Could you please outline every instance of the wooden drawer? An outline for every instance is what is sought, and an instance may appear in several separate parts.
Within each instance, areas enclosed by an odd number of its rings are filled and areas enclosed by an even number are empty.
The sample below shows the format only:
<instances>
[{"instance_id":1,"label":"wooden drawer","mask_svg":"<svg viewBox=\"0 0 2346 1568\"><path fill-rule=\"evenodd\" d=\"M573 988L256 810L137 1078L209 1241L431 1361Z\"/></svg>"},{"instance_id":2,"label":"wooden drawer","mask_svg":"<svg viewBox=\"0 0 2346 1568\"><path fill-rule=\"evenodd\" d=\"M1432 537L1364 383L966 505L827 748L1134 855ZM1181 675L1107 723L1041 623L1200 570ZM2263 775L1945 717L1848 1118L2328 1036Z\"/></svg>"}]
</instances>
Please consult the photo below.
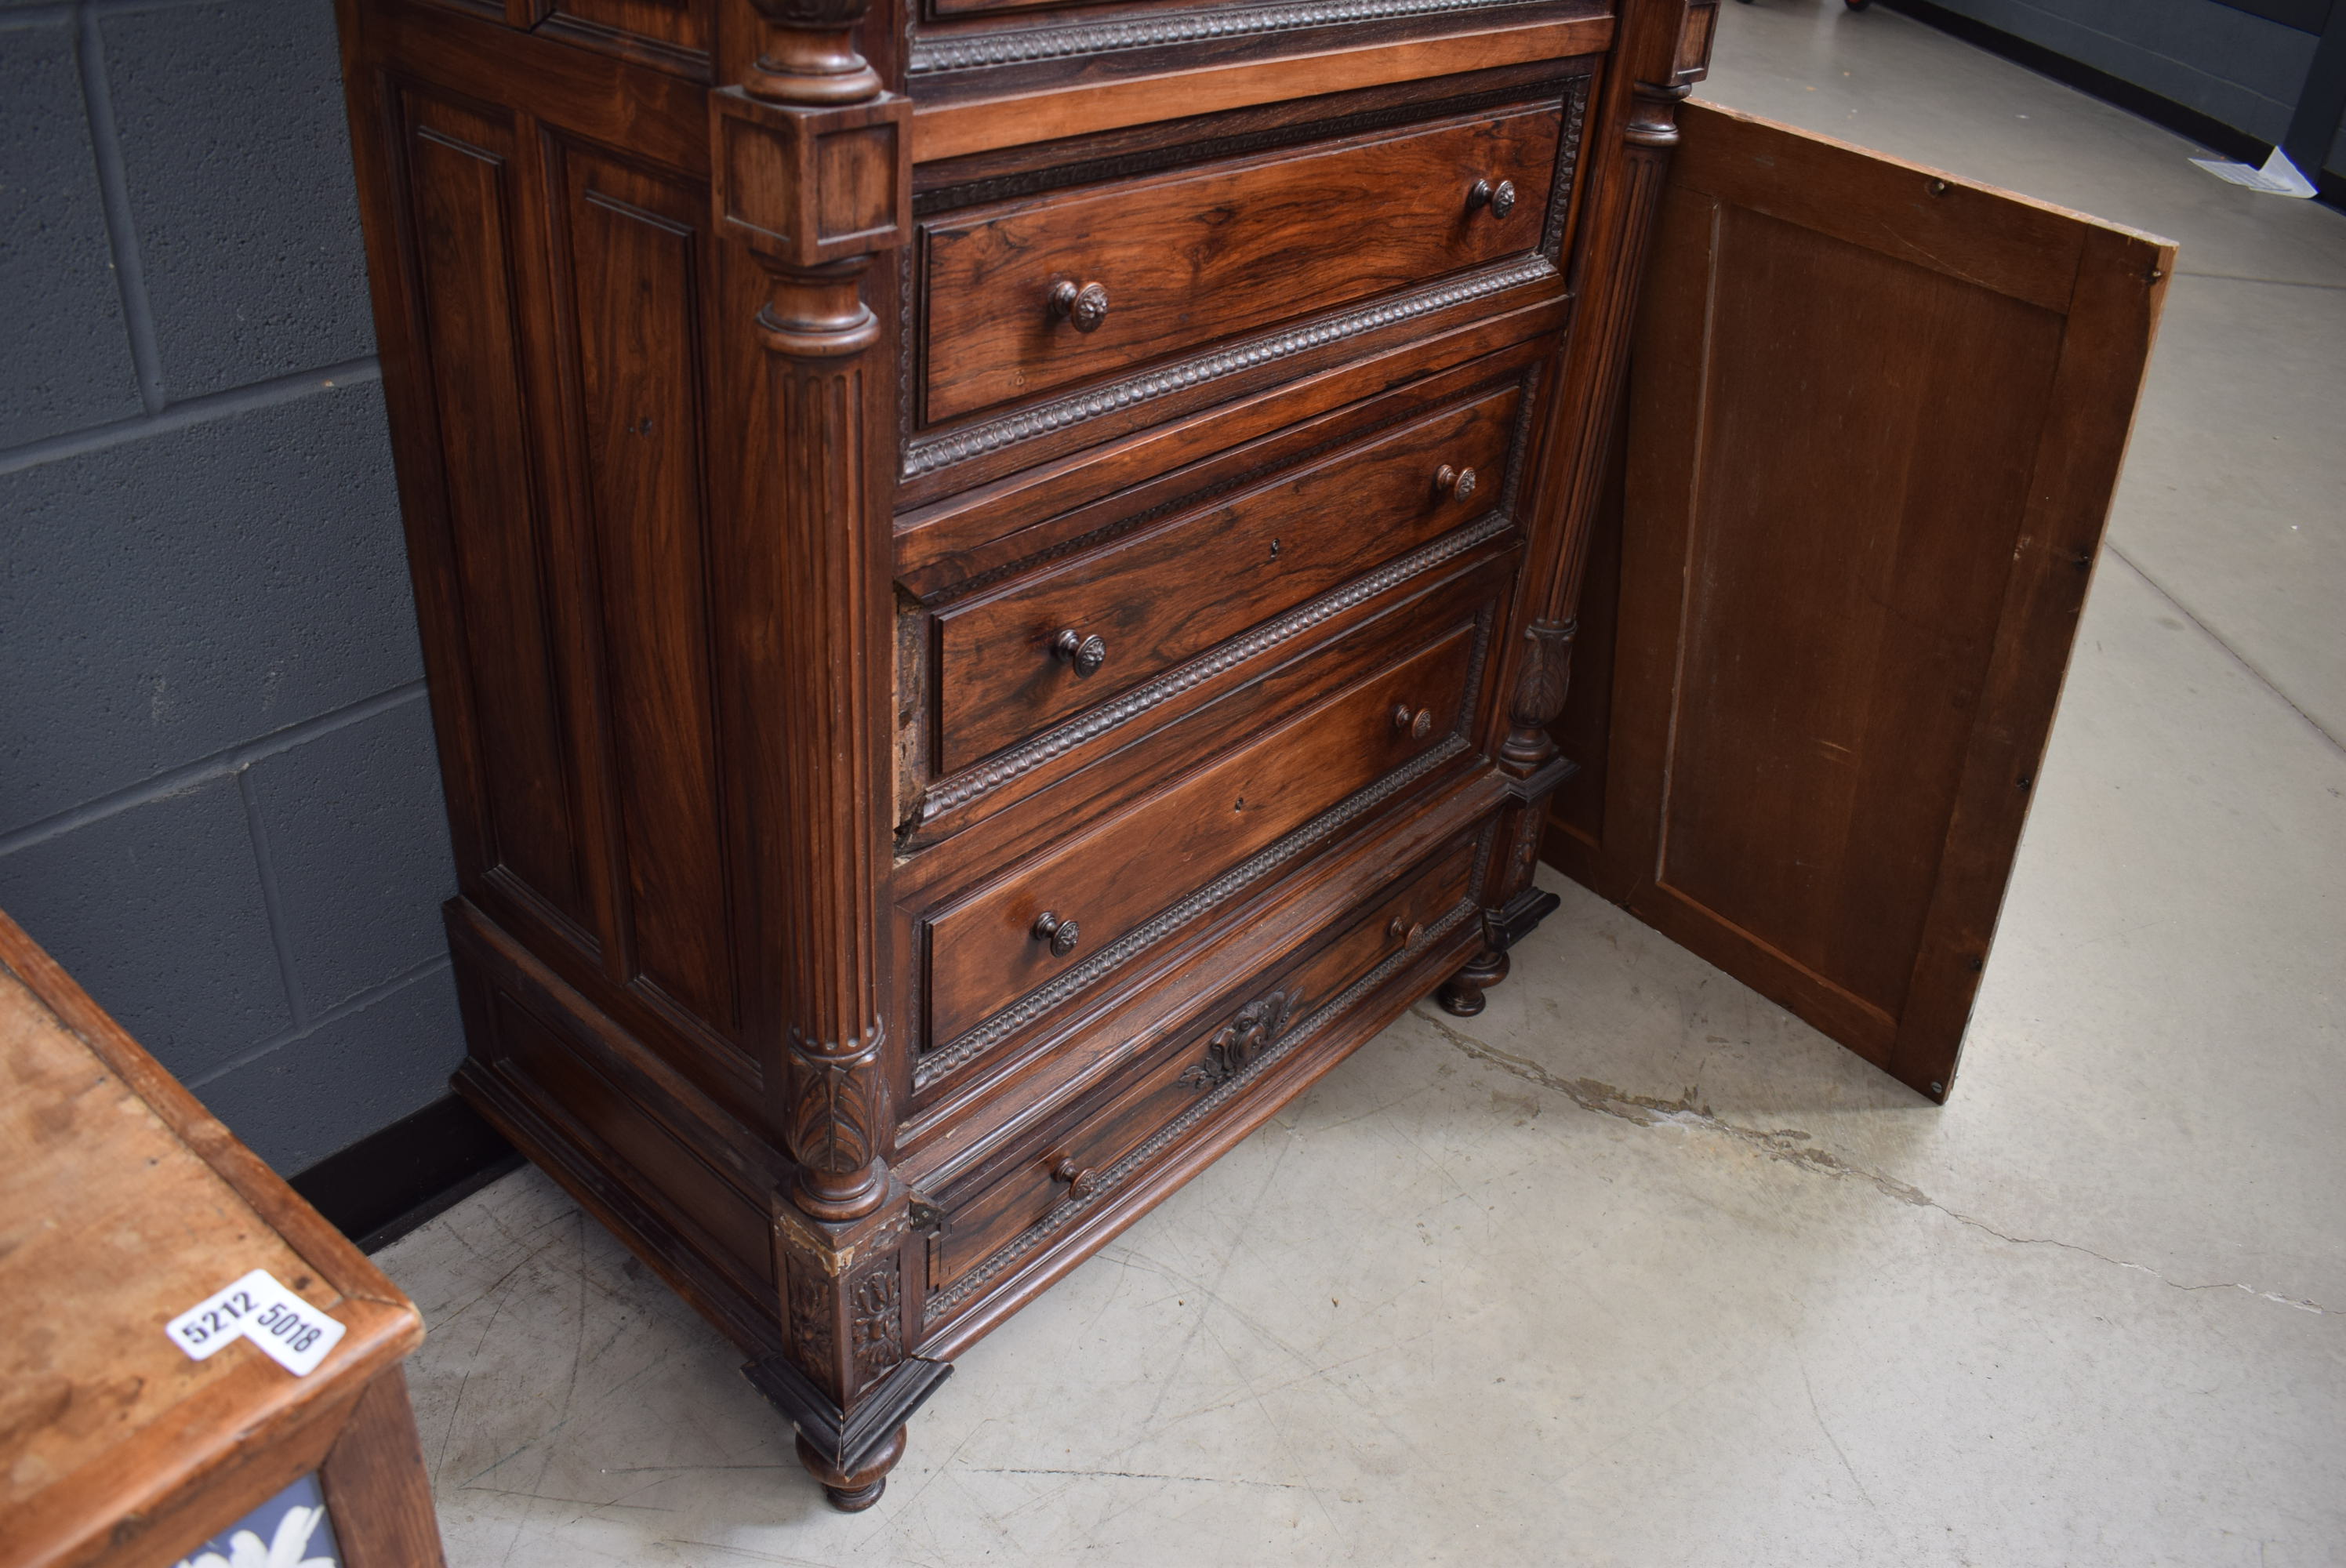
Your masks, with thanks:
<instances>
[{"instance_id":1,"label":"wooden drawer","mask_svg":"<svg viewBox=\"0 0 2346 1568\"><path fill-rule=\"evenodd\" d=\"M1216 1090L1245 1074L1295 1029L1386 960L1415 949L1470 894L1475 840L1458 839L1427 865L1341 924L1341 934L1277 980L1266 980L1237 1007L1226 1007L1162 1052L1135 1064L1121 1084L1066 1110L1059 1126L1020 1141L1015 1152L974 1170L943 1195L946 1223L931 1244L931 1287L945 1288L1066 1202L1112 1192L1129 1173L1117 1167Z\"/></svg>"},{"instance_id":2,"label":"wooden drawer","mask_svg":"<svg viewBox=\"0 0 2346 1568\"><path fill-rule=\"evenodd\" d=\"M942 769L954 772L1049 724L1127 690L1246 629L1376 567L1486 512L1500 498L1522 390L1515 384L1436 411L1234 496L1221 499L939 615L936 627Z\"/></svg>"},{"instance_id":3,"label":"wooden drawer","mask_svg":"<svg viewBox=\"0 0 2346 1568\"><path fill-rule=\"evenodd\" d=\"M1226 337L1532 250L1540 241L1557 147L1559 117L1551 104L1379 132L1317 147L975 210L923 226L923 423L936 423L1190 351ZM1469 201L1479 181L1488 190L1512 186L1513 202ZM1054 293L1065 284L1076 296L1071 311Z\"/></svg>"},{"instance_id":4,"label":"wooden drawer","mask_svg":"<svg viewBox=\"0 0 2346 1568\"><path fill-rule=\"evenodd\" d=\"M1096 963L1148 919L1381 777L1443 742L1462 725L1475 662L1479 626L1464 616L1441 633L1253 739L1079 833L926 922L928 1044L943 1047L1013 1001L1081 964Z\"/></svg>"}]
</instances>

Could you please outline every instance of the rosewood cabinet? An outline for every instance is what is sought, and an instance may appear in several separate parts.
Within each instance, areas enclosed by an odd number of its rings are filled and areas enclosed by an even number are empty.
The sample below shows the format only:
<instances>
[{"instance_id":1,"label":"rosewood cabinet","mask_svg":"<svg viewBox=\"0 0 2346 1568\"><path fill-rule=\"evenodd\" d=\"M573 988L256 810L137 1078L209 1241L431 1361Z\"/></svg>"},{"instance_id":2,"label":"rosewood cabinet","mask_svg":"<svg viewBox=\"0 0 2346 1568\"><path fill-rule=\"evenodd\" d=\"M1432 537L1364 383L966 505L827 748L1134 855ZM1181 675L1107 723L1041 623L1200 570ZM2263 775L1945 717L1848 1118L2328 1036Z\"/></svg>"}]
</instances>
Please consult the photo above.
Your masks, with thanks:
<instances>
[{"instance_id":1,"label":"rosewood cabinet","mask_svg":"<svg viewBox=\"0 0 2346 1568\"><path fill-rule=\"evenodd\" d=\"M1554 900L1533 884L1540 852L1934 1095L1943 1096L2123 446L2168 252L2153 240L1683 99L1708 59L1714 0L342 0L346 72L396 450L463 889L448 911L471 1047L458 1086L736 1342L842 1507L875 1500L913 1413L963 1350L1428 993L1469 1013Z\"/></svg>"}]
</instances>

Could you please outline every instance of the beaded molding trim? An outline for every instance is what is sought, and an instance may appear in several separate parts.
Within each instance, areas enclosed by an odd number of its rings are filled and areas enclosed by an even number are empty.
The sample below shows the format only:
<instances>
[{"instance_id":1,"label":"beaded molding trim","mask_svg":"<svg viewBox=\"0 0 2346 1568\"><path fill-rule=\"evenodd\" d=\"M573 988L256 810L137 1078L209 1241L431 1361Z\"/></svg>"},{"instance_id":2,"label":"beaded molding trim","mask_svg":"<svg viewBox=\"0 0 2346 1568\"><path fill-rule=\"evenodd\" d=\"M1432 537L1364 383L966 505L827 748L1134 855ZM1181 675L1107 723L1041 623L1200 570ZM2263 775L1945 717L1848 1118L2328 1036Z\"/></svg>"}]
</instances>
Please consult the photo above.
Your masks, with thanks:
<instances>
[{"instance_id":1,"label":"beaded molding trim","mask_svg":"<svg viewBox=\"0 0 2346 1568\"><path fill-rule=\"evenodd\" d=\"M1551 183L1549 209L1544 220L1541 249L1552 257L1560 253L1564 224L1579 183L1579 167L1593 77L1584 75L1566 85L1556 168Z\"/></svg>"},{"instance_id":2,"label":"beaded molding trim","mask_svg":"<svg viewBox=\"0 0 2346 1568\"><path fill-rule=\"evenodd\" d=\"M903 473L909 479L1260 365L1527 284L1561 277L1553 260L1536 252L1494 270L1424 290L1300 328L1275 332L1145 374L1122 380L946 435L913 441L906 452Z\"/></svg>"},{"instance_id":3,"label":"beaded molding trim","mask_svg":"<svg viewBox=\"0 0 2346 1568\"><path fill-rule=\"evenodd\" d=\"M1244 37L1326 25L1457 14L1522 5L1525 0L1309 0L1305 3L1236 8L1083 25L1032 28L958 37L914 37L907 69L916 76L1185 43Z\"/></svg>"},{"instance_id":4,"label":"beaded molding trim","mask_svg":"<svg viewBox=\"0 0 2346 1568\"><path fill-rule=\"evenodd\" d=\"M915 1090L924 1089L1002 1043L1070 996L1177 930L1223 903L1272 871L1325 840L1449 759L1469 749L1464 737L1453 732L1443 741L1272 843L1101 951L1030 993L954 1041L921 1057L913 1069Z\"/></svg>"},{"instance_id":5,"label":"beaded molding trim","mask_svg":"<svg viewBox=\"0 0 2346 1568\"><path fill-rule=\"evenodd\" d=\"M1242 1094L1259 1077L1308 1041L1393 973L1475 913L1478 894L1472 892L1429 929L1418 943L1393 953L1280 1038L1268 1051L1113 1166L1088 1197L1063 1201L1041 1220L1009 1241L945 1290L929 1298L928 1311L932 1322L983 1290L991 1281L1116 1191L1137 1170L1223 1105Z\"/></svg>"},{"instance_id":6,"label":"beaded molding trim","mask_svg":"<svg viewBox=\"0 0 2346 1568\"><path fill-rule=\"evenodd\" d=\"M924 826L1178 696L1229 668L1317 626L1331 617L1511 529L1513 520L1503 511L1437 539L1359 579L1323 595L1135 688L1109 703L1083 713L990 762L969 769L941 782L923 798L918 821Z\"/></svg>"},{"instance_id":7,"label":"beaded molding trim","mask_svg":"<svg viewBox=\"0 0 2346 1568\"><path fill-rule=\"evenodd\" d=\"M1263 127L1125 151L1107 156L963 181L917 192L913 202L916 219L964 208L1076 185L1108 181L1179 166L1294 147L1368 131L1426 122L1429 105L1411 102L1323 119ZM1557 74L1535 85L1498 88L1441 100L1433 106L1444 118L1504 107L1535 104L1551 93L1568 92L1576 85L1585 100L1590 68L1559 61ZM1571 172L1560 161L1559 173Z\"/></svg>"}]
</instances>

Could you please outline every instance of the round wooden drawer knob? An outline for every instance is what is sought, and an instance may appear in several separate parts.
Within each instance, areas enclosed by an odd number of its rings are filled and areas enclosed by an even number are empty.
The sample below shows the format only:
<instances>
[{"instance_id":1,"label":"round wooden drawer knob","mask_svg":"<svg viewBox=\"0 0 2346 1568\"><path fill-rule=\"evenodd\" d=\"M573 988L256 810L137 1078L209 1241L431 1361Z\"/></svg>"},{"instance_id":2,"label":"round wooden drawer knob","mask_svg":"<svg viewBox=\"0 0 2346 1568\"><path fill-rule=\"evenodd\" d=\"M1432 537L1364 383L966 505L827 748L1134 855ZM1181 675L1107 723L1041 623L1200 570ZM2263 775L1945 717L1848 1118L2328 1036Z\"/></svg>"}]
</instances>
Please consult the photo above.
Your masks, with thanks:
<instances>
[{"instance_id":1,"label":"round wooden drawer knob","mask_svg":"<svg viewBox=\"0 0 2346 1568\"><path fill-rule=\"evenodd\" d=\"M1080 1199L1089 1197L1098 1187L1098 1173L1094 1169L1079 1167L1072 1156L1061 1155L1056 1157L1051 1171L1052 1179L1067 1184L1071 1198Z\"/></svg>"},{"instance_id":2,"label":"round wooden drawer knob","mask_svg":"<svg viewBox=\"0 0 2346 1568\"><path fill-rule=\"evenodd\" d=\"M1049 295L1049 307L1053 318L1069 321L1078 331L1088 333L1096 330L1106 321L1110 306L1107 291L1098 282L1088 282L1079 286L1072 280L1062 280L1054 285Z\"/></svg>"},{"instance_id":3,"label":"round wooden drawer knob","mask_svg":"<svg viewBox=\"0 0 2346 1568\"><path fill-rule=\"evenodd\" d=\"M1064 957L1075 950L1080 939L1080 925L1074 918L1064 918L1052 911L1046 911L1035 919L1031 933L1037 940L1046 942L1054 956Z\"/></svg>"},{"instance_id":4,"label":"round wooden drawer knob","mask_svg":"<svg viewBox=\"0 0 2346 1568\"><path fill-rule=\"evenodd\" d=\"M1415 944L1423 934L1424 927L1423 922L1405 922L1403 916L1396 914L1390 920L1386 930L1389 938L1401 941L1405 947Z\"/></svg>"},{"instance_id":5,"label":"round wooden drawer knob","mask_svg":"<svg viewBox=\"0 0 2346 1568\"><path fill-rule=\"evenodd\" d=\"M1051 645L1054 655L1060 660L1070 665L1078 676L1087 677L1096 672L1104 664L1108 652L1104 640L1096 635L1086 636L1072 627L1058 632Z\"/></svg>"},{"instance_id":6,"label":"round wooden drawer knob","mask_svg":"<svg viewBox=\"0 0 2346 1568\"><path fill-rule=\"evenodd\" d=\"M1433 727L1433 716L1429 708L1412 709L1406 703L1397 705L1392 713L1392 723L1395 730L1422 740L1430 734Z\"/></svg>"},{"instance_id":7,"label":"round wooden drawer knob","mask_svg":"<svg viewBox=\"0 0 2346 1568\"><path fill-rule=\"evenodd\" d=\"M1472 497L1478 487L1478 475L1473 467L1460 469L1444 463L1436 471L1435 486L1438 494L1451 499L1463 501Z\"/></svg>"},{"instance_id":8,"label":"round wooden drawer knob","mask_svg":"<svg viewBox=\"0 0 2346 1568\"><path fill-rule=\"evenodd\" d=\"M1470 189L1467 198L1467 205L1470 211L1487 206L1494 219L1504 220L1512 213L1517 202L1517 192L1510 180L1501 180L1494 186L1487 180L1478 179Z\"/></svg>"}]
</instances>

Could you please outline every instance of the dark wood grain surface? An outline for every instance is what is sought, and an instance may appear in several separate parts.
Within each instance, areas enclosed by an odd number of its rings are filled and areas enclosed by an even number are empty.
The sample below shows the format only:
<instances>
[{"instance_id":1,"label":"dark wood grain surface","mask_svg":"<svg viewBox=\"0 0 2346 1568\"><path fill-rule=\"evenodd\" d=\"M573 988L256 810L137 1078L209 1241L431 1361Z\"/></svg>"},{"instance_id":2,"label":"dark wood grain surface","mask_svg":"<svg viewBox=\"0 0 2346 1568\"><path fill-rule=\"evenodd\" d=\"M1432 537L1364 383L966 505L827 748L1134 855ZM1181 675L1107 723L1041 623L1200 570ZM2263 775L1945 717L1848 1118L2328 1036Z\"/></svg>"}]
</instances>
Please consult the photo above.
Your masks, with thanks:
<instances>
[{"instance_id":1,"label":"dark wood grain surface","mask_svg":"<svg viewBox=\"0 0 2346 1568\"><path fill-rule=\"evenodd\" d=\"M1025 82L996 96L944 96L924 103L914 125L917 154L923 160L949 158L1025 143L1054 140L1166 118L1171 114L1198 114L1596 53L1605 49L1614 35L1612 17L1582 15L1511 21L1439 36L1328 45L1268 58L1238 61L1161 62L1145 74L1086 81L1083 60L1072 61L1056 86Z\"/></svg>"},{"instance_id":2,"label":"dark wood grain surface","mask_svg":"<svg viewBox=\"0 0 2346 1568\"><path fill-rule=\"evenodd\" d=\"M1115 943L1141 921L1432 747L1455 738L1473 667L1476 630L1470 623L1380 673L1331 697L1213 765L1171 784L1132 809L1069 841L1024 871L929 921L929 1040L951 1042L999 1006ZM1079 947L1058 952L1034 933L1037 918L1051 911L1083 923Z\"/></svg>"},{"instance_id":3,"label":"dark wood grain surface","mask_svg":"<svg viewBox=\"0 0 2346 1568\"><path fill-rule=\"evenodd\" d=\"M1205 345L1235 333L1362 299L1534 248L1538 242L1558 133L1553 107L1366 137L1292 154L1035 200L1001 212L981 211L923 226L927 420L942 421ZM1053 285L1065 280L1104 290L1108 313L1093 331L1055 316L1046 304ZM1467 203L1475 182L1506 181L1521 192L1505 218Z\"/></svg>"},{"instance_id":4,"label":"dark wood grain surface","mask_svg":"<svg viewBox=\"0 0 2346 1568\"><path fill-rule=\"evenodd\" d=\"M1055 719L1117 696L1207 648L1485 514L1503 494L1520 392L1507 389L1458 408L1438 410L1403 427L1145 532L1127 535L984 597L954 605L936 620L940 768L952 772ZM1064 630L1102 640L1104 660L1088 671L1055 654L1054 641ZM1471 473L1464 497L1456 476Z\"/></svg>"}]
</instances>

